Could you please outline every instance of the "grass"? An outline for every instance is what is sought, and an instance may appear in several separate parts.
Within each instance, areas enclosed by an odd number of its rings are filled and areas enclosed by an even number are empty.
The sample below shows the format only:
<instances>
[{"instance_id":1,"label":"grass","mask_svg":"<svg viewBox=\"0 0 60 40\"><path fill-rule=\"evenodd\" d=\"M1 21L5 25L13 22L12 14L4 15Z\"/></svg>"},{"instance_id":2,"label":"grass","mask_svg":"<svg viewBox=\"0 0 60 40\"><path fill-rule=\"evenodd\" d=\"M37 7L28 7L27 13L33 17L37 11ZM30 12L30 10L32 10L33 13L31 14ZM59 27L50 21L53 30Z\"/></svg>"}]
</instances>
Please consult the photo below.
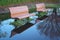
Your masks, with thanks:
<instances>
[{"instance_id":1,"label":"grass","mask_svg":"<svg viewBox=\"0 0 60 40\"><path fill-rule=\"evenodd\" d=\"M35 0L0 0L0 6L5 6L13 4L17 4L29 2L35 2Z\"/></svg>"},{"instance_id":2,"label":"grass","mask_svg":"<svg viewBox=\"0 0 60 40\"><path fill-rule=\"evenodd\" d=\"M60 6L60 4L46 4L46 7L49 8L59 8Z\"/></svg>"},{"instance_id":3,"label":"grass","mask_svg":"<svg viewBox=\"0 0 60 40\"><path fill-rule=\"evenodd\" d=\"M19 4L32 2L32 3L37 1L40 2L46 2L43 0L0 0L0 6L7 6L13 4ZM50 7L55 7L56 6L57 7L59 5L54 4L45 4ZM56 0L55 1L51 1L54 2L58 0ZM59 7L60 7L60 6L59 6Z\"/></svg>"}]
</instances>

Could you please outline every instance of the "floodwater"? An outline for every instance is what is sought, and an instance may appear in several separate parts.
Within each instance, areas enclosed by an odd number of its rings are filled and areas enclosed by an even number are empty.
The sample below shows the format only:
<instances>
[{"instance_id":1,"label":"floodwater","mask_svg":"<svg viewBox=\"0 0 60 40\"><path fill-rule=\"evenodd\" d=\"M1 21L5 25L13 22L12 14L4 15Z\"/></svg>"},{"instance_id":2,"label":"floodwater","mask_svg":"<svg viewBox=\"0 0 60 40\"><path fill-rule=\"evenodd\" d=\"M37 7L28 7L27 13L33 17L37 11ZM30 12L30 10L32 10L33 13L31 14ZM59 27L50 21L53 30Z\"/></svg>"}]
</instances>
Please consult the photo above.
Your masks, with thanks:
<instances>
[{"instance_id":1,"label":"floodwater","mask_svg":"<svg viewBox=\"0 0 60 40\"><path fill-rule=\"evenodd\" d=\"M37 28L41 25L43 25L44 21L44 20L41 21L37 23L31 27L27 29L21 33L15 35L10 38L11 32L14 28L14 25L10 25L11 22L14 22L14 19L7 19L9 20L2 21L0 25L0 40L60 40L60 36L58 37L55 36L53 37L48 36L41 32L41 31L42 30ZM49 33L48 32L48 34L49 34Z\"/></svg>"}]
</instances>

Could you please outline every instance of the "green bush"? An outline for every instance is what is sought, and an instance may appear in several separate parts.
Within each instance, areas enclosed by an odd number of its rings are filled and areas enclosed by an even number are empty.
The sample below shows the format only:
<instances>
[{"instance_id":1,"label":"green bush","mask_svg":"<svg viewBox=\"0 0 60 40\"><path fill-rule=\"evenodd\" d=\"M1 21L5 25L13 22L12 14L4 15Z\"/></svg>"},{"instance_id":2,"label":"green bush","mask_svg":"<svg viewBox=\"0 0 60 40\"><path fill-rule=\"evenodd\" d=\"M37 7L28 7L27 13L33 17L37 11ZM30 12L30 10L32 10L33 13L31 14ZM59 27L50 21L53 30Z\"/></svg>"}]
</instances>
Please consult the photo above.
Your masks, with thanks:
<instances>
[{"instance_id":1,"label":"green bush","mask_svg":"<svg viewBox=\"0 0 60 40\"><path fill-rule=\"evenodd\" d=\"M27 19L18 19L14 22L10 24L14 25L17 29L18 28L23 25L27 23Z\"/></svg>"},{"instance_id":2,"label":"green bush","mask_svg":"<svg viewBox=\"0 0 60 40\"><path fill-rule=\"evenodd\" d=\"M37 12L36 11L36 6L34 5L30 5L29 9L29 13Z\"/></svg>"},{"instance_id":3,"label":"green bush","mask_svg":"<svg viewBox=\"0 0 60 40\"><path fill-rule=\"evenodd\" d=\"M0 21L1 21L11 18L10 15L10 13L0 13Z\"/></svg>"},{"instance_id":4,"label":"green bush","mask_svg":"<svg viewBox=\"0 0 60 40\"><path fill-rule=\"evenodd\" d=\"M47 12L38 12L37 16L39 17L37 18L42 18L43 16L47 15Z\"/></svg>"},{"instance_id":5,"label":"green bush","mask_svg":"<svg viewBox=\"0 0 60 40\"><path fill-rule=\"evenodd\" d=\"M22 27L20 26L27 24L25 23L32 21L30 20L34 20L32 19L28 17L28 18L21 19L17 19L12 23L10 23L16 27L14 28L17 28Z\"/></svg>"}]
</instances>

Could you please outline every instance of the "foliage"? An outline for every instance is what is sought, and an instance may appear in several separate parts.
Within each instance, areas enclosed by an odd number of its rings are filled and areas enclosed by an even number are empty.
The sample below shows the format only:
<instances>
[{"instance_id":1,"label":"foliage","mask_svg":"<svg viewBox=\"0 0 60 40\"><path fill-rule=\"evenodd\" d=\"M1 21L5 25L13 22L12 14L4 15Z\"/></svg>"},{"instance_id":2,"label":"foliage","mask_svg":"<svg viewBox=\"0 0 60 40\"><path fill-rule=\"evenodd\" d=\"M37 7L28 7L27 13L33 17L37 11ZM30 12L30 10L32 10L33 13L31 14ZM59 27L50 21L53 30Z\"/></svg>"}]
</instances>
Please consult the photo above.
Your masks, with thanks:
<instances>
[{"instance_id":1,"label":"foliage","mask_svg":"<svg viewBox=\"0 0 60 40\"><path fill-rule=\"evenodd\" d=\"M36 6L34 5L30 5L29 12L30 13L36 12Z\"/></svg>"},{"instance_id":2,"label":"foliage","mask_svg":"<svg viewBox=\"0 0 60 40\"><path fill-rule=\"evenodd\" d=\"M14 28L17 28L22 27L20 26L27 24L25 23L32 21L30 20L34 20L32 19L28 17L29 18L19 19L15 19L17 20L12 23L10 23L16 27Z\"/></svg>"},{"instance_id":3,"label":"foliage","mask_svg":"<svg viewBox=\"0 0 60 40\"><path fill-rule=\"evenodd\" d=\"M38 12L37 16L40 18L41 18L47 14L46 12Z\"/></svg>"},{"instance_id":4,"label":"foliage","mask_svg":"<svg viewBox=\"0 0 60 40\"><path fill-rule=\"evenodd\" d=\"M15 22L11 23L13 25L17 28L27 23L27 19L17 19Z\"/></svg>"},{"instance_id":5,"label":"foliage","mask_svg":"<svg viewBox=\"0 0 60 40\"><path fill-rule=\"evenodd\" d=\"M6 19L9 19L10 17L10 13L1 13L0 16L0 21L2 21Z\"/></svg>"},{"instance_id":6,"label":"foliage","mask_svg":"<svg viewBox=\"0 0 60 40\"><path fill-rule=\"evenodd\" d=\"M35 19L29 17L27 18L26 18L29 23L31 21Z\"/></svg>"}]
</instances>

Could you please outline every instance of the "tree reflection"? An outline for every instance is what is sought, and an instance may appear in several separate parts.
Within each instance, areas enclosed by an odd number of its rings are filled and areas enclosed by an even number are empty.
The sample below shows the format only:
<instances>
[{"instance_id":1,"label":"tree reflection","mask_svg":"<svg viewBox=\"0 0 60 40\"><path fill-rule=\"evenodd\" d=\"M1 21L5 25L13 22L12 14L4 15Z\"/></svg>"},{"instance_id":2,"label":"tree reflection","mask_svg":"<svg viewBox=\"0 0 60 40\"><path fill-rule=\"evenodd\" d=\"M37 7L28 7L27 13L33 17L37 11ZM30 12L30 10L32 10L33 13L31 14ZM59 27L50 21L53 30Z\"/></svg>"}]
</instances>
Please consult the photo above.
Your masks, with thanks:
<instances>
[{"instance_id":1,"label":"tree reflection","mask_svg":"<svg viewBox=\"0 0 60 40\"><path fill-rule=\"evenodd\" d=\"M53 13L47 18L45 20L42 24L43 25L39 25L38 28L39 30L40 28L40 32L43 34L45 34L45 35L50 37L51 38L56 37L60 37L60 24L59 19L60 21L60 16L57 15L56 8L54 8Z\"/></svg>"}]
</instances>

